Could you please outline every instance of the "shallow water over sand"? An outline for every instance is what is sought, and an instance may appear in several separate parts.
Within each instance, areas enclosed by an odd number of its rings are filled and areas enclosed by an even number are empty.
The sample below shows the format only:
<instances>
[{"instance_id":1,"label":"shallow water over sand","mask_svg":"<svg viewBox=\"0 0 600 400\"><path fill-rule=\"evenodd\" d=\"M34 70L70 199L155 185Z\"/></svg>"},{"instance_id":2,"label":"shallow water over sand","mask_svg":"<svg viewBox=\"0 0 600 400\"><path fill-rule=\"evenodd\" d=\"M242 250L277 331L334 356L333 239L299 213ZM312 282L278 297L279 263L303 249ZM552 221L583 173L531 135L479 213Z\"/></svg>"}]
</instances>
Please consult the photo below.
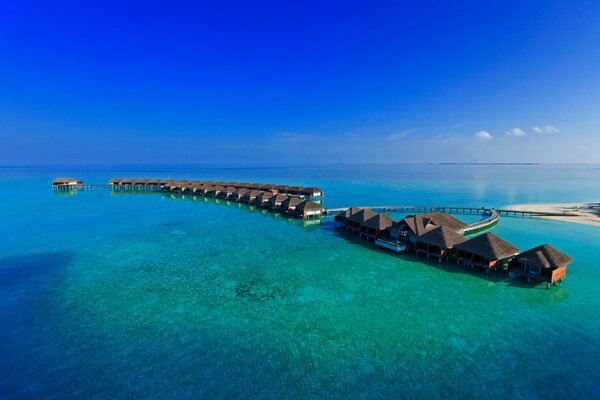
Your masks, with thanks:
<instances>
[{"instance_id":1,"label":"shallow water over sand","mask_svg":"<svg viewBox=\"0 0 600 400\"><path fill-rule=\"evenodd\" d=\"M503 274L485 274L424 261L412 256L394 256L337 233L330 222L311 227L237 204L198 198L152 194L114 194L104 190L59 195L49 190L49 179L64 174L102 182L114 176L131 176L272 181L322 186L328 206L433 203L497 206L513 202L591 201L600 198L592 183L600 174L596 167L552 166L330 166L271 168L228 168L185 167L122 167L46 169L5 169L0 172L4 200L0 206L0 355L0 398L87 398L91 397L192 398L283 398L328 397L350 398L419 397L440 398L516 398L599 397L600 303L596 292L600 278L596 262L600 257L600 228L532 219L503 218L493 231L523 249L547 242L575 258L563 286L550 289L506 280Z\"/></svg>"}]
</instances>

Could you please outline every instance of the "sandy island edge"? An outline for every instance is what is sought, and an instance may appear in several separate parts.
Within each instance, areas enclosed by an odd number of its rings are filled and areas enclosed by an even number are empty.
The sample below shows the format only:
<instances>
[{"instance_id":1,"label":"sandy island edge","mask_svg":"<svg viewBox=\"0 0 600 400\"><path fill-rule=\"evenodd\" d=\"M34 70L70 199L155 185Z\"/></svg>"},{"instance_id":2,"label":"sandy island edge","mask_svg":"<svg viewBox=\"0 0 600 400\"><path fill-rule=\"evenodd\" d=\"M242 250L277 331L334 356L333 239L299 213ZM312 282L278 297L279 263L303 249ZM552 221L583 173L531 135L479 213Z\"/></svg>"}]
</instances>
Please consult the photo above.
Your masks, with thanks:
<instances>
[{"instance_id":1,"label":"sandy island edge","mask_svg":"<svg viewBox=\"0 0 600 400\"><path fill-rule=\"evenodd\" d=\"M539 217L545 219L590 225L600 226L600 203L559 203L555 204L514 204L504 207L507 209L521 211L534 211L558 213L575 213L579 215L575 216L557 216Z\"/></svg>"}]
</instances>

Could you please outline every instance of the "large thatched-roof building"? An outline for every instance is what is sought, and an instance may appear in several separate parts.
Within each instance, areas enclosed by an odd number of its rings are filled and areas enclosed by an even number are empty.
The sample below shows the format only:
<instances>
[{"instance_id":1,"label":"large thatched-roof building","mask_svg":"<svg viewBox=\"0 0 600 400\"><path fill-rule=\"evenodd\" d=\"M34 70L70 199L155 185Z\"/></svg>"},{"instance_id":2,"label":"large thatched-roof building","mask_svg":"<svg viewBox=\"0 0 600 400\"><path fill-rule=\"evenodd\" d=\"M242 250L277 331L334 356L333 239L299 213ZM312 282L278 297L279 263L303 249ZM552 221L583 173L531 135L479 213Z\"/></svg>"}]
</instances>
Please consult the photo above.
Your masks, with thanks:
<instances>
[{"instance_id":1,"label":"large thatched-roof building","mask_svg":"<svg viewBox=\"0 0 600 400\"><path fill-rule=\"evenodd\" d=\"M399 240L404 240L412 244L416 243L416 239L420 236L438 227L444 226L461 234L468 225L449 214L437 212L431 212L407 216L388 230L391 238Z\"/></svg>"},{"instance_id":2,"label":"large thatched-roof building","mask_svg":"<svg viewBox=\"0 0 600 400\"><path fill-rule=\"evenodd\" d=\"M360 236L368 240L374 241L384 236L387 229L391 228L397 221L386 214L382 213L378 213L360 224Z\"/></svg>"},{"instance_id":3,"label":"large thatched-roof building","mask_svg":"<svg viewBox=\"0 0 600 400\"><path fill-rule=\"evenodd\" d=\"M471 268L476 267L488 270L495 269L516 255L520 253L519 249L506 241L493 234L488 232L470 239L455 246L456 251L457 263Z\"/></svg>"},{"instance_id":4,"label":"large thatched-roof building","mask_svg":"<svg viewBox=\"0 0 600 400\"><path fill-rule=\"evenodd\" d=\"M572 258L547 244L544 244L531 249L518 255L511 260L508 268L511 275L518 276L520 275L540 281L547 282L547 288L550 283L554 284L558 281L562 281L566 274L567 267L573 260Z\"/></svg>"},{"instance_id":5,"label":"large thatched-roof building","mask_svg":"<svg viewBox=\"0 0 600 400\"><path fill-rule=\"evenodd\" d=\"M416 247L415 247L417 254L424 254L428 259L432 257L436 258L440 261L449 257L454 246L467 240L463 235L452 229L443 225L435 228L421 235L416 238Z\"/></svg>"},{"instance_id":6,"label":"large thatched-roof building","mask_svg":"<svg viewBox=\"0 0 600 400\"><path fill-rule=\"evenodd\" d=\"M364 223L369 219L377 215L376 213L371 210L367 208L364 208L359 211L355 213L348 217L345 221L345 229L350 232L356 234L360 234L361 227L363 223Z\"/></svg>"}]
</instances>

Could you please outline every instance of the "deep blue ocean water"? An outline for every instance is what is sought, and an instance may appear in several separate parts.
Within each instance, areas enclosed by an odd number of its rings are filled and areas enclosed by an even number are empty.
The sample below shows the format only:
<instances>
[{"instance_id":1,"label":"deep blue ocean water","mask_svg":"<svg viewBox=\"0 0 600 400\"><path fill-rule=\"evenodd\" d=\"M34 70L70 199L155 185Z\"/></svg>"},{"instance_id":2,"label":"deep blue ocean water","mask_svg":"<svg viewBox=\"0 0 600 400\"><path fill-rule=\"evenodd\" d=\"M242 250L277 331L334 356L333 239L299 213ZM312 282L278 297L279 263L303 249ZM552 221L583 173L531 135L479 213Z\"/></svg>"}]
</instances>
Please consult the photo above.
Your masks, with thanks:
<instances>
[{"instance_id":1,"label":"deep blue ocean water","mask_svg":"<svg viewBox=\"0 0 600 400\"><path fill-rule=\"evenodd\" d=\"M379 251L336 232L331 222L309 226L241 205L201 198L153 194L112 193L106 190L59 193L50 190L50 180L65 175L102 183L113 177L147 177L253 181L319 186L326 191L326 207L358 205L432 204L500 207L511 203L600 201L600 166L566 165L398 165L216 166L93 166L0 168L0 399L53 398L387 398L600 398L600 309L599 288L600 228L538 219L503 218L493 231L523 249L547 242L575 258L563 285L546 291L544 286L506 280L504 274L486 274ZM458 216L470 223L476 216Z\"/></svg>"}]
</instances>

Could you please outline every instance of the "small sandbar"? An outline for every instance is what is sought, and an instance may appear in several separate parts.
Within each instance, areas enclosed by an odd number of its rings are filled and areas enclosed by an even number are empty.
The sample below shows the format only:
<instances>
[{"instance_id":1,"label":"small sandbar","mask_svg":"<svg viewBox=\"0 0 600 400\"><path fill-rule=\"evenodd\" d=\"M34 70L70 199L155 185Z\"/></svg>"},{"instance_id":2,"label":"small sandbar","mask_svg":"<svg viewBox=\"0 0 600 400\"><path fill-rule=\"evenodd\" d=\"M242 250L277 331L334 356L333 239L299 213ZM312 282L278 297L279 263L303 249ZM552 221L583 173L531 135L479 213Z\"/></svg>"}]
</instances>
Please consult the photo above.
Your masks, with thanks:
<instances>
[{"instance_id":1,"label":"small sandbar","mask_svg":"<svg viewBox=\"0 0 600 400\"><path fill-rule=\"evenodd\" d=\"M554 204L520 204L512 205L505 207L512 210L523 211L534 211L556 213L565 213L571 215L559 216L543 216L542 218L582 224L600 226L600 203L558 203Z\"/></svg>"}]
</instances>

